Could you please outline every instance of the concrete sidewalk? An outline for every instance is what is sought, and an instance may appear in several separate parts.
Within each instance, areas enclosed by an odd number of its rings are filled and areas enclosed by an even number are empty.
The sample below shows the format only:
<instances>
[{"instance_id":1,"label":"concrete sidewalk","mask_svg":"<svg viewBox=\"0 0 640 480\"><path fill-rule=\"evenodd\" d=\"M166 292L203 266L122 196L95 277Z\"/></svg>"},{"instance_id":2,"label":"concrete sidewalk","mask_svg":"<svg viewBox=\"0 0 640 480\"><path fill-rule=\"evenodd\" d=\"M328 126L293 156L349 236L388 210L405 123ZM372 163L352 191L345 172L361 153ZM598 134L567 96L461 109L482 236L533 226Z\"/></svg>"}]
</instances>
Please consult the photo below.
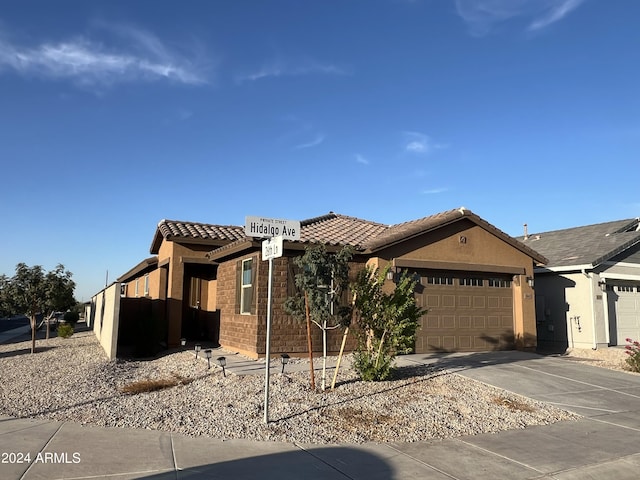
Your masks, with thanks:
<instances>
[{"instance_id":1,"label":"concrete sidewalk","mask_svg":"<svg viewBox=\"0 0 640 480\"><path fill-rule=\"evenodd\" d=\"M167 479L233 478L238 479L459 479L545 479L568 480L610 478L618 480L637 479L640 475L640 376L607 370L559 359L518 352L493 352L489 353L445 356L410 355L399 359L401 365L427 364L453 369L463 375L581 413L586 417L578 421L497 433L409 444L313 445L192 438L165 432L129 429L83 427L76 424L39 420L0 418L0 478L5 479L132 479L136 478ZM29 453L29 461L19 455Z\"/></svg>"}]
</instances>

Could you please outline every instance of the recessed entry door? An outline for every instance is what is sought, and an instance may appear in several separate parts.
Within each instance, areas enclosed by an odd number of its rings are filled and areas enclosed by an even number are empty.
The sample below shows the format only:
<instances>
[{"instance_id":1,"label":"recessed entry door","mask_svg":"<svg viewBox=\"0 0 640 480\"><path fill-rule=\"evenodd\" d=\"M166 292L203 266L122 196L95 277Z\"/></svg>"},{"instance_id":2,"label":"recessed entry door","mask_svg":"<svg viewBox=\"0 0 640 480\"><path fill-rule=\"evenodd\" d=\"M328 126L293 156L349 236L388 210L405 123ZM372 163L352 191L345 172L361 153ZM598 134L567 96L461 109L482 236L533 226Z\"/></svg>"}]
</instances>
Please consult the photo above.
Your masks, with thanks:
<instances>
[{"instance_id":1,"label":"recessed entry door","mask_svg":"<svg viewBox=\"0 0 640 480\"><path fill-rule=\"evenodd\" d=\"M479 274L471 272L444 272L419 270L420 284L416 290L416 302L422 307L427 309L427 313L422 316L416 339L416 353L466 351L480 351L514 349L513 309L513 298L511 276L502 274Z\"/></svg>"}]
</instances>

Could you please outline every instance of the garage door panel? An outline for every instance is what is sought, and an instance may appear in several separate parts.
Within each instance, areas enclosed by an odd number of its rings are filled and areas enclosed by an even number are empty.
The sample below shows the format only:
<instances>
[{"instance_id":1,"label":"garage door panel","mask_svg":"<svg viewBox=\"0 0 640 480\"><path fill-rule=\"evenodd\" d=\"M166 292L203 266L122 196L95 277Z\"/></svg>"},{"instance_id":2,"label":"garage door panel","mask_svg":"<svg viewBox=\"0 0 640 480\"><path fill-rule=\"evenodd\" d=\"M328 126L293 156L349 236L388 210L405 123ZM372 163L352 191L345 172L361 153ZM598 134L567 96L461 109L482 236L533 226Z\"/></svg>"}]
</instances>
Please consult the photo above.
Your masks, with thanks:
<instances>
[{"instance_id":1,"label":"garage door panel","mask_svg":"<svg viewBox=\"0 0 640 480\"><path fill-rule=\"evenodd\" d=\"M501 298L496 296L491 296L487 297L487 307L493 309L502 307L501 306Z\"/></svg>"},{"instance_id":2,"label":"garage door panel","mask_svg":"<svg viewBox=\"0 0 640 480\"><path fill-rule=\"evenodd\" d=\"M470 328L471 328L471 316L459 316L458 319L459 323L459 327L463 329Z\"/></svg>"},{"instance_id":3,"label":"garage door panel","mask_svg":"<svg viewBox=\"0 0 640 480\"><path fill-rule=\"evenodd\" d=\"M441 306L440 303L440 298L442 298L438 295L426 295L426 307L429 308L437 308Z\"/></svg>"},{"instance_id":4,"label":"garage door panel","mask_svg":"<svg viewBox=\"0 0 640 480\"><path fill-rule=\"evenodd\" d=\"M455 321L455 316L453 315L443 315L441 318L441 325L443 329L454 329L456 328Z\"/></svg>"},{"instance_id":5,"label":"garage door panel","mask_svg":"<svg viewBox=\"0 0 640 480\"><path fill-rule=\"evenodd\" d=\"M473 319L473 328L478 329L484 329L487 327L486 322L486 318L483 316L474 316Z\"/></svg>"},{"instance_id":6,"label":"garage door panel","mask_svg":"<svg viewBox=\"0 0 640 480\"><path fill-rule=\"evenodd\" d=\"M609 286L607 290L611 292L608 296L609 301L614 301L615 320L613 319L617 333L615 337L618 345L624 345L626 342L626 338L640 339L640 284L628 282L622 282L622 283Z\"/></svg>"},{"instance_id":7,"label":"garage door panel","mask_svg":"<svg viewBox=\"0 0 640 480\"><path fill-rule=\"evenodd\" d=\"M512 288L509 276L497 274L491 281L487 278L493 274L476 274L464 272L456 275L449 272L439 275L453 278L453 283L429 283L429 275L437 277L433 272L422 271L422 289L416 295L429 310L422 320L423 328L417 332L416 352L421 353L432 351L481 351L513 348L513 307Z\"/></svg>"},{"instance_id":8,"label":"garage door panel","mask_svg":"<svg viewBox=\"0 0 640 480\"><path fill-rule=\"evenodd\" d=\"M476 309L485 309L487 306L487 301L486 297L482 296L474 296L473 299L473 308Z\"/></svg>"}]
</instances>

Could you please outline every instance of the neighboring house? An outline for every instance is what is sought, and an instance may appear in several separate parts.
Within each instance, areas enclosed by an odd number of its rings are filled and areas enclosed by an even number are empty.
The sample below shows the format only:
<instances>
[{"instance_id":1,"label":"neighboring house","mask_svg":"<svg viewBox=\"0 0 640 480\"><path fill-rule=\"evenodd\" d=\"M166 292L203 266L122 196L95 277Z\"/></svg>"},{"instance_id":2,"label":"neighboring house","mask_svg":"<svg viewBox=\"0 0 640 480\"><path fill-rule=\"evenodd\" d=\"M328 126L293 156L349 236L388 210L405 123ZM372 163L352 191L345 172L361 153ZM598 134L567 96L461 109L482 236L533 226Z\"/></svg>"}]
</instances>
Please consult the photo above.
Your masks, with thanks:
<instances>
[{"instance_id":1,"label":"neighboring house","mask_svg":"<svg viewBox=\"0 0 640 480\"><path fill-rule=\"evenodd\" d=\"M520 238L522 242L548 258L547 265L535 269L535 283L538 345L542 349L563 351L567 348L597 348L625 344L625 338L640 339L640 221L635 218L535 234Z\"/></svg>"},{"instance_id":2,"label":"neighboring house","mask_svg":"<svg viewBox=\"0 0 640 480\"><path fill-rule=\"evenodd\" d=\"M415 292L418 303L429 310L421 320L415 347L416 352L445 351L476 351L536 347L535 305L531 283L535 264L546 263L543 256L490 224L468 210L462 208L391 226L333 213L302 221L300 241L284 241L284 255L274 260L271 352L277 353L302 354L306 349L306 326L283 311L283 301L296 292L294 257L301 255L307 246L323 243L329 251L336 251L346 244L355 248L355 255L351 263L352 279L364 265L380 266L391 265L390 284L401 271L408 271L420 280ZM146 260L121 277L127 297L141 295L148 284L148 296L165 302L166 338L169 346L177 346L181 337L197 341L206 333L202 326L216 329L212 337L223 346L253 357L265 355L268 262L261 261L261 239L244 236L243 227L226 227L164 220L159 223L150 252L158 256ZM335 330L329 338L329 351L338 351L341 333ZM319 329L314 327L314 347L320 350Z\"/></svg>"}]
</instances>

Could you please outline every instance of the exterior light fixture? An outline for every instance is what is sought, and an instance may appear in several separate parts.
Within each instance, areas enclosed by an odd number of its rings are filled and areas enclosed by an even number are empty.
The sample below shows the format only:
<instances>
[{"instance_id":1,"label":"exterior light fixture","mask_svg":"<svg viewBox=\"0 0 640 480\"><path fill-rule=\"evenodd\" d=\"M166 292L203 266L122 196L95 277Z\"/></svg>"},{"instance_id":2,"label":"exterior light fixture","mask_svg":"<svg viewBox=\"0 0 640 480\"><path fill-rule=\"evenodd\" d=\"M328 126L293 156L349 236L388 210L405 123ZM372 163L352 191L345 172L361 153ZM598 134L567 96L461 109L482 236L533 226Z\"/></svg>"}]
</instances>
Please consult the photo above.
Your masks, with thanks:
<instances>
[{"instance_id":1,"label":"exterior light fixture","mask_svg":"<svg viewBox=\"0 0 640 480\"><path fill-rule=\"evenodd\" d=\"M226 373L225 369L226 363L226 358L223 356L219 357L218 356L217 360L220 366L222 367L223 371L223 376L226 377Z\"/></svg>"},{"instance_id":2,"label":"exterior light fixture","mask_svg":"<svg viewBox=\"0 0 640 480\"><path fill-rule=\"evenodd\" d=\"M181 338L180 340L181 346L185 346L186 344L186 340L185 338Z\"/></svg>"},{"instance_id":3,"label":"exterior light fixture","mask_svg":"<svg viewBox=\"0 0 640 480\"><path fill-rule=\"evenodd\" d=\"M527 277L527 282L529 286L529 287L534 288L534 278L532 277Z\"/></svg>"},{"instance_id":4,"label":"exterior light fixture","mask_svg":"<svg viewBox=\"0 0 640 480\"><path fill-rule=\"evenodd\" d=\"M208 369L212 368L211 367L210 362L212 355L212 350L210 349L206 349L205 348L204 353L207 359L208 365Z\"/></svg>"},{"instance_id":5,"label":"exterior light fixture","mask_svg":"<svg viewBox=\"0 0 640 480\"><path fill-rule=\"evenodd\" d=\"M290 357L288 354L284 353L282 354L281 355L282 369L281 373L283 374L285 369L285 366L288 362L290 358Z\"/></svg>"},{"instance_id":6,"label":"exterior light fixture","mask_svg":"<svg viewBox=\"0 0 640 480\"><path fill-rule=\"evenodd\" d=\"M198 355L201 349L201 345L200 344L196 344L194 348L195 352L195 358L198 359Z\"/></svg>"}]
</instances>

